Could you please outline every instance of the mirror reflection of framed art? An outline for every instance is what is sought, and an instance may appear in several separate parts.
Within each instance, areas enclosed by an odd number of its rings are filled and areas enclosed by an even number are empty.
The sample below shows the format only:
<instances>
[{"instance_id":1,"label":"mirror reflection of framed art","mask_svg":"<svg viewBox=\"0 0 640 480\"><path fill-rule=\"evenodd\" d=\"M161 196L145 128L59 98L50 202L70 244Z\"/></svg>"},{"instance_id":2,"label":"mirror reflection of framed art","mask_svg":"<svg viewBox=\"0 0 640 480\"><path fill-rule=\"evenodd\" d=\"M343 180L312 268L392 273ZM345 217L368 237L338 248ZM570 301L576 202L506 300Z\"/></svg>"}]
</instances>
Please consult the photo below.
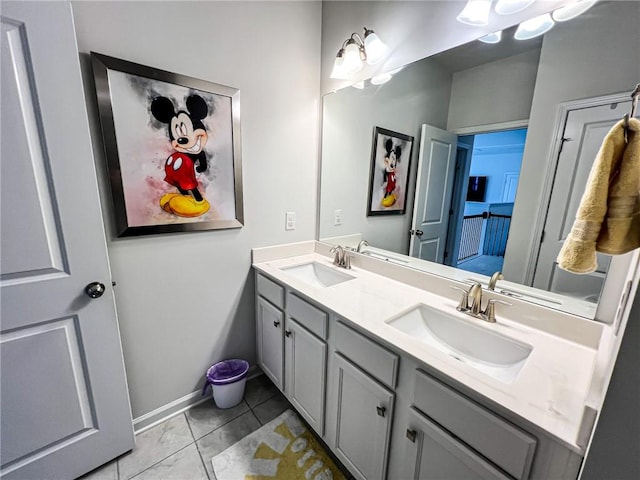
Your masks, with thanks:
<instances>
[{"instance_id":1,"label":"mirror reflection of framed art","mask_svg":"<svg viewBox=\"0 0 640 480\"><path fill-rule=\"evenodd\" d=\"M375 127L373 143L369 187L369 192L367 216L386 215L403 215L406 211L407 191L410 168L410 163L414 138L408 135L391 131L380 127Z\"/></svg>"}]
</instances>

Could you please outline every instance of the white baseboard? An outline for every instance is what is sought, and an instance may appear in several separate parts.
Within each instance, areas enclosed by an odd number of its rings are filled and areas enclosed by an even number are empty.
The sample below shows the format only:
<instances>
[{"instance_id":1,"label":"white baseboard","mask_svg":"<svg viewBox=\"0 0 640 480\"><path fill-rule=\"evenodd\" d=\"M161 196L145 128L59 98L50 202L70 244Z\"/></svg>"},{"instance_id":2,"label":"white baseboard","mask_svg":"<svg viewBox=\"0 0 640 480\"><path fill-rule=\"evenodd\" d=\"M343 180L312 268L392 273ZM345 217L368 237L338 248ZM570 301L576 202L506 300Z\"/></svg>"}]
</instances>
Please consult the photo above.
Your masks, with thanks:
<instances>
[{"instance_id":1,"label":"white baseboard","mask_svg":"<svg viewBox=\"0 0 640 480\"><path fill-rule=\"evenodd\" d=\"M201 390L197 390L141 416L133 419L133 425L134 433L137 435L161 423L166 420L210 399L212 395L209 393L203 396ZM248 369L247 380L251 379L263 374L263 373L255 364Z\"/></svg>"}]
</instances>

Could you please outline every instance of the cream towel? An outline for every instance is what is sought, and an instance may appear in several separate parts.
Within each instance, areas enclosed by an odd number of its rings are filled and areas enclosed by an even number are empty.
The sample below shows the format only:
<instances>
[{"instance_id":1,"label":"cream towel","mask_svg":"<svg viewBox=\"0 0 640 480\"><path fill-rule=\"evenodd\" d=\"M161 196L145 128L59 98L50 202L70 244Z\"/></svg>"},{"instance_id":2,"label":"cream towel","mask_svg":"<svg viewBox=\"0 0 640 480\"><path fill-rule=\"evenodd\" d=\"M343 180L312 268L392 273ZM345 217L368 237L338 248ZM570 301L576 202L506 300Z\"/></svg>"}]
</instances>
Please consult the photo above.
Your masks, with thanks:
<instances>
[{"instance_id":1,"label":"cream towel","mask_svg":"<svg viewBox=\"0 0 640 480\"><path fill-rule=\"evenodd\" d=\"M640 120L631 117L628 128L628 144L624 138L624 119L617 123L606 136L596 158L588 179L586 189L583 196L571 231L564 243L557 258L559 267L573 273L591 273L597 268L596 251L612 255L623 254L640 247Z\"/></svg>"}]
</instances>

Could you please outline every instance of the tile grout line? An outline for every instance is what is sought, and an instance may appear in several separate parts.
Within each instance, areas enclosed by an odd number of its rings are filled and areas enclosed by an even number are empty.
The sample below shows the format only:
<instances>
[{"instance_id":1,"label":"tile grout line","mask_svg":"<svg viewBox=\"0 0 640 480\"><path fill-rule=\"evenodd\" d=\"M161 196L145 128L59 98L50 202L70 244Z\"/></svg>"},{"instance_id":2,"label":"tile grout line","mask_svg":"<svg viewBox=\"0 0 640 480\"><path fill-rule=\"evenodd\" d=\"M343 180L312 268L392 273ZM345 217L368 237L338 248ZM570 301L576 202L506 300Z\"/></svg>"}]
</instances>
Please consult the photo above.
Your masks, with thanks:
<instances>
[{"instance_id":1,"label":"tile grout line","mask_svg":"<svg viewBox=\"0 0 640 480\"><path fill-rule=\"evenodd\" d=\"M132 480L148 470L152 468L165 460L181 451L193 444L195 444L195 441L193 441L172 453L163 458L141 471L132 476L127 479L119 479L119 465L118 468L118 476L119 480ZM181 415L185 416L185 421L189 424L183 411ZM177 416L171 417L176 419ZM193 433L192 436L193 439Z\"/></svg>"},{"instance_id":2,"label":"tile grout line","mask_svg":"<svg viewBox=\"0 0 640 480\"><path fill-rule=\"evenodd\" d=\"M224 423L217 426L217 427L203 435L197 438L192 434L193 438L194 438L196 443L208 435L214 432L220 428L230 423L235 420L249 411L251 411L251 408L245 400L241 400L246 404L249 410L243 412L235 416ZM189 423L188 417L187 419L187 423ZM189 427L191 428L190 424Z\"/></svg>"},{"instance_id":3,"label":"tile grout line","mask_svg":"<svg viewBox=\"0 0 640 480\"><path fill-rule=\"evenodd\" d=\"M195 444L196 450L201 461L201 463L204 469L207 479L211 480L203 458L194 435L190 422L185 413L185 417L189 429Z\"/></svg>"},{"instance_id":4,"label":"tile grout line","mask_svg":"<svg viewBox=\"0 0 640 480\"><path fill-rule=\"evenodd\" d=\"M160 460L152 465L126 480L133 480L140 475L145 472L156 466L164 461L182 451L192 445L196 443L194 441L183 447L164 458Z\"/></svg>"}]
</instances>

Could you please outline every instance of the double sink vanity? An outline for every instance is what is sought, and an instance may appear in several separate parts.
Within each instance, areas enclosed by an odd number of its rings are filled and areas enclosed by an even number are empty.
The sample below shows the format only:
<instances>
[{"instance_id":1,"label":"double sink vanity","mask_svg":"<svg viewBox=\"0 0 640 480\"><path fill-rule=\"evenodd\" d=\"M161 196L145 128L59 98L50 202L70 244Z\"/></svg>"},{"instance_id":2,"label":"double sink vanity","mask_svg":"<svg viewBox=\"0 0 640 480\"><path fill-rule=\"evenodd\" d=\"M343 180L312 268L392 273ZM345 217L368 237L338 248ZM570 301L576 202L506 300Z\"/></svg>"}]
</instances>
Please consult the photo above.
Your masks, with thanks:
<instances>
[{"instance_id":1,"label":"double sink vanity","mask_svg":"<svg viewBox=\"0 0 640 480\"><path fill-rule=\"evenodd\" d=\"M307 242L253 250L253 263L256 273L256 299L258 364L344 465L357 479L540 479L577 478L595 416L595 399L599 387L597 365L608 333L604 325L515 299L509 305L495 304L495 324L470 315L455 288L469 289L466 285L420 271L412 271L365 255L352 255L350 269L336 265L329 244ZM483 290L482 309L489 301L504 298Z\"/></svg>"}]
</instances>

